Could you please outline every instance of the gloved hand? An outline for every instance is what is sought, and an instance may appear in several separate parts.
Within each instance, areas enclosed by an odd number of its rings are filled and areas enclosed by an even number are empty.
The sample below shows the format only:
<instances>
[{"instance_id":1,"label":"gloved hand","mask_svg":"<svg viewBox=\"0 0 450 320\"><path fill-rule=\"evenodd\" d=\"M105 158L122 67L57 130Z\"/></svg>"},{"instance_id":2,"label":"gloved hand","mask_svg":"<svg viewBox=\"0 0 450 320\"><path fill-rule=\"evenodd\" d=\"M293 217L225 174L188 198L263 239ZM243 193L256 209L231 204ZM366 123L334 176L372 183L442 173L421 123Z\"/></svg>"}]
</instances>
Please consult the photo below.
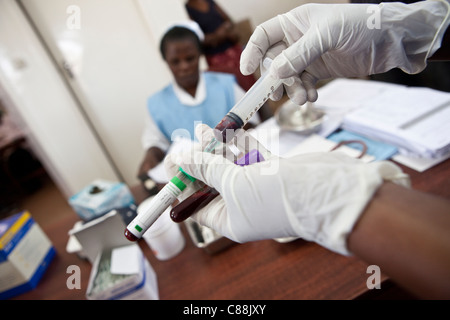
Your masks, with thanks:
<instances>
[{"instance_id":1,"label":"gloved hand","mask_svg":"<svg viewBox=\"0 0 450 320\"><path fill-rule=\"evenodd\" d=\"M233 139L229 143L225 144L221 143L215 148L213 152L223 156L237 165L248 165L252 163L263 161L271 157L271 153L264 147L247 131L243 130L238 130L235 134ZM208 204L220 193L212 187L199 183L197 179L194 183L189 185L188 187L178 198L179 203L172 208L170 215L173 221L178 222L183 221ZM195 127L195 133L200 143L194 150L199 152L203 150L214 137L213 130L208 126L203 124ZM178 166L170 161L165 161L166 171L171 175L176 175Z\"/></svg>"},{"instance_id":2,"label":"gloved hand","mask_svg":"<svg viewBox=\"0 0 450 320\"><path fill-rule=\"evenodd\" d=\"M279 158L274 156L263 162L242 167L238 166L221 156L194 150L190 152L168 156L166 162L174 167L181 166L186 172L218 190L222 194L192 217L198 222L237 242L244 242L256 240L291 237L300 237L306 240L314 241L331 250L348 255L346 238L363 210L379 186L386 180L409 185L408 177L394 164L386 161L367 164L335 151L328 153L315 153L295 156L291 158ZM266 171L262 169L268 164L278 170Z\"/></svg>"},{"instance_id":3,"label":"gloved hand","mask_svg":"<svg viewBox=\"0 0 450 320\"><path fill-rule=\"evenodd\" d=\"M363 4L307 4L300 6L285 14L280 15L265 22L256 28L241 56L241 72L245 75L254 73L264 57L275 58L269 71L274 75L283 78L299 75L295 83L292 87L285 86L288 95L294 103L303 104L308 100L313 102L318 98L315 85L318 80L339 77L355 77L386 72L393 68L399 68L408 73L418 73L425 68L427 60L440 46L443 35L450 22L449 18L450 6L446 0L431 0L408 4L399 3ZM281 97L279 92L273 97Z\"/></svg>"},{"instance_id":4,"label":"gloved hand","mask_svg":"<svg viewBox=\"0 0 450 320\"><path fill-rule=\"evenodd\" d=\"M253 150L258 150L263 159L270 159L272 156L271 152L264 147L259 141L250 134L251 130L248 131L240 129L235 134L234 138L228 144L220 143L213 149L213 154L221 156L222 160L225 161L235 163L239 158ZM214 137L214 131L207 124L199 124L195 129L195 134L199 143L194 144L190 152L192 157L194 157L198 154L202 155L202 152ZM180 202L185 200L197 190L205 184L198 180L193 183L188 185L181 195L177 198ZM165 169L169 177L173 176L177 174L180 166L171 157L167 156L164 160ZM262 167L268 167L265 172L269 172L272 169L267 165ZM174 154L173 157L177 158L180 154Z\"/></svg>"}]
</instances>

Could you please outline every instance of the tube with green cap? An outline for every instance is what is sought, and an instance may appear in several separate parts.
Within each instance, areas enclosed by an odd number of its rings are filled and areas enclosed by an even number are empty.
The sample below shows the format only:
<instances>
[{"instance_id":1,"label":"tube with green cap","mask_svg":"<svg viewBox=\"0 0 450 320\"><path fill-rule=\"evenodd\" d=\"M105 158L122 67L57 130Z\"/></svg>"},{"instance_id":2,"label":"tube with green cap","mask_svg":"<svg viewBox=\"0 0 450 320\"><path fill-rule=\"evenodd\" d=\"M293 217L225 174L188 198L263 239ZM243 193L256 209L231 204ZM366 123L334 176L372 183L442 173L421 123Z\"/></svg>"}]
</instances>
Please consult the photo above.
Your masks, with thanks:
<instances>
[{"instance_id":1,"label":"tube with green cap","mask_svg":"<svg viewBox=\"0 0 450 320\"><path fill-rule=\"evenodd\" d=\"M142 236L148 229L175 200L182 192L186 187L187 184L196 180L186 173L181 168L177 175L170 180L146 206L139 206L137 215L127 227L125 230L124 234L127 239L131 241L136 241L142 237Z\"/></svg>"}]
</instances>

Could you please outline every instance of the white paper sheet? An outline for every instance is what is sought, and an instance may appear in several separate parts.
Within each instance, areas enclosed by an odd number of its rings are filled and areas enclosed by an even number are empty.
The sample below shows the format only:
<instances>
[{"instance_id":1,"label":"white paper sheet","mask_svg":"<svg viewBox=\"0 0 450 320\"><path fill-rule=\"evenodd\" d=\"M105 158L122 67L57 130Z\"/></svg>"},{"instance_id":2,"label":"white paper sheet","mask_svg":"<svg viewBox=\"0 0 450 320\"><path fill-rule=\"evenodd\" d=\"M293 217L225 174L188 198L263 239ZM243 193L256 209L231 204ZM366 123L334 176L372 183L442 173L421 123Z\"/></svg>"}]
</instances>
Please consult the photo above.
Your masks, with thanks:
<instances>
[{"instance_id":1,"label":"white paper sheet","mask_svg":"<svg viewBox=\"0 0 450 320\"><path fill-rule=\"evenodd\" d=\"M111 254L111 261L110 272L113 274L135 274L139 273L141 267L142 253L141 249L135 244L130 245L112 249Z\"/></svg>"}]
</instances>

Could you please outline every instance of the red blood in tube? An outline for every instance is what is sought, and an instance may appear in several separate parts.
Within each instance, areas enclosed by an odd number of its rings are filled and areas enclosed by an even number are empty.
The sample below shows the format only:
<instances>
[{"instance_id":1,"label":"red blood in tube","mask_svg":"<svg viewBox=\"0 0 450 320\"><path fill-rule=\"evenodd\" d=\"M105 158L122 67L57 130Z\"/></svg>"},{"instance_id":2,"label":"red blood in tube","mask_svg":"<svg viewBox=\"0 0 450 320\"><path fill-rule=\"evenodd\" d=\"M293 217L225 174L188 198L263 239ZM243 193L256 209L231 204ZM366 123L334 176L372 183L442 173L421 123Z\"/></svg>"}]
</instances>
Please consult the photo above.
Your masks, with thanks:
<instances>
[{"instance_id":1,"label":"red blood in tube","mask_svg":"<svg viewBox=\"0 0 450 320\"><path fill-rule=\"evenodd\" d=\"M126 228L124 232L125 237L130 241L134 242L138 240L138 238L127 229L129 228Z\"/></svg>"},{"instance_id":2,"label":"red blood in tube","mask_svg":"<svg viewBox=\"0 0 450 320\"><path fill-rule=\"evenodd\" d=\"M219 192L215 189L206 185L205 186L180 203L171 210L170 215L174 222L181 222L185 220L190 216L205 206L216 197L219 195Z\"/></svg>"},{"instance_id":3,"label":"red blood in tube","mask_svg":"<svg viewBox=\"0 0 450 320\"><path fill-rule=\"evenodd\" d=\"M240 118L232 113L229 113L217 124L214 131L215 131L215 136L218 141L226 143L230 141L234 136L234 131L243 127L243 123L244 124ZM217 134L220 133L220 135Z\"/></svg>"},{"instance_id":4,"label":"red blood in tube","mask_svg":"<svg viewBox=\"0 0 450 320\"><path fill-rule=\"evenodd\" d=\"M208 204L216 197L220 194L216 189L206 185L194 193L189 197L180 203L171 210L170 216L174 222L181 222L185 220L190 216ZM252 150L236 161L236 164L242 166L264 161L264 157L256 150Z\"/></svg>"}]
</instances>

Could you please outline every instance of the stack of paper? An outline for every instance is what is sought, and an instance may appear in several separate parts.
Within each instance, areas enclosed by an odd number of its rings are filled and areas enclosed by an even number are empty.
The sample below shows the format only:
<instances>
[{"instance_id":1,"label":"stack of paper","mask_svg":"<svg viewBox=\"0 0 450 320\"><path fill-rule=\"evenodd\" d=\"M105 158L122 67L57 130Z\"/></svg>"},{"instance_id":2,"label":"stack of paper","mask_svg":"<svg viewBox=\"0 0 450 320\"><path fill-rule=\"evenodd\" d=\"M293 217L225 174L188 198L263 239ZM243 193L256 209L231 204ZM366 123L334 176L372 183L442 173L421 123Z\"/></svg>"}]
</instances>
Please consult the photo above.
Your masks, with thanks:
<instances>
[{"instance_id":1,"label":"stack of paper","mask_svg":"<svg viewBox=\"0 0 450 320\"><path fill-rule=\"evenodd\" d=\"M422 87L409 87L372 81L340 79L332 82L325 87L316 104L327 109L344 109L344 114L342 127L350 131L397 146L402 153L430 159L444 157L450 153L450 93L444 92Z\"/></svg>"},{"instance_id":2,"label":"stack of paper","mask_svg":"<svg viewBox=\"0 0 450 320\"><path fill-rule=\"evenodd\" d=\"M426 88L400 87L396 86L365 102L362 107L346 115L342 126L350 131L377 138L382 141L396 145L405 151L426 158L434 158L441 157L450 152L450 93L442 92Z\"/></svg>"}]
</instances>

